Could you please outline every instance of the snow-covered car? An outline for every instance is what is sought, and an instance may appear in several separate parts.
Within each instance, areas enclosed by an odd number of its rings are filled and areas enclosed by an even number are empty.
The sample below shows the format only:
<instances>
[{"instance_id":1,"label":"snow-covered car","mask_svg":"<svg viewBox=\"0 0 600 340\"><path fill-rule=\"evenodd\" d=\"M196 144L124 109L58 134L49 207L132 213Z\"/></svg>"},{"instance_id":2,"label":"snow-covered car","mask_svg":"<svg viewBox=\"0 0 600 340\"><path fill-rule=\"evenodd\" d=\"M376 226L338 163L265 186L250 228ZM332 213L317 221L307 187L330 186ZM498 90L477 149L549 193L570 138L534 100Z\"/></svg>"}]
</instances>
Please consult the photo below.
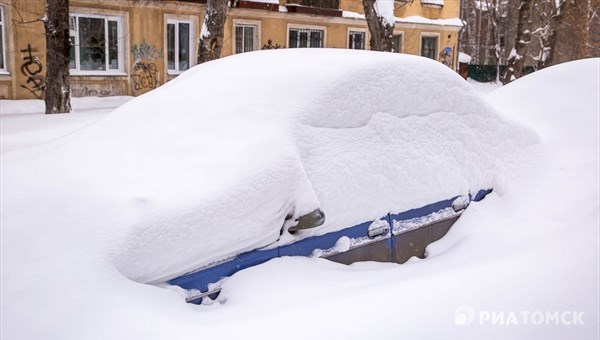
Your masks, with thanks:
<instances>
[{"instance_id":1,"label":"snow-covered car","mask_svg":"<svg viewBox=\"0 0 600 340\"><path fill-rule=\"evenodd\" d=\"M168 166L168 190L178 202L180 190L188 196L188 208L139 224L128 248L118 256L118 268L128 277L141 282L169 282L191 291L189 300L197 300L219 288L211 284L244 268L264 262L274 257L293 255L327 257L350 263L357 256L338 255L357 248L363 259L403 262L412 255L424 254L424 246L442 236L470 201L482 199L494 186L493 169L499 165L493 155L495 148L508 148L519 142L510 139L512 126L503 123L456 72L436 62L421 57L361 51L311 49L259 52L230 57L194 68L162 87L125 105L115 115L137 115L143 123L140 129L150 129L161 135L144 142L148 149L165 149L159 166ZM406 232L435 223L442 223L411 236ZM162 249L178 249L166 256ZM146 192L154 197L160 190Z\"/></svg>"},{"instance_id":2,"label":"snow-covered car","mask_svg":"<svg viewBox=\"0 0 600 340\"><path fill-rule=\"evenodd\" d=\"M494 187L496 169L506 162L495 155L501 150L503 155L529 141L498 116L459 75L440 63L424 58L400 54L328 49L290 49L247 53L196 66L157 89L132 100L79 131L30 151L37 155L2 174L7 187L26 177L29 185L48 189L54 197L70 207L69 213L50 214L52 221L42 221L79 235L81 228L105 230L105 245L90 253L107 254L120 273L134 281L151 284L168 282L190 291L189 300L197 300L211 291L214 282L241 269L275 257L291 255L334 257L344 263L343 253L377 244L389 250L371 258L375 260L397 260L406 232L434 222L453 221L471 200L478 200ZM430 241L440 236L450 227L444 223L439 230L428 229ZM44 176L35 175L43 166Z\"/></svg>"}]
</instances>

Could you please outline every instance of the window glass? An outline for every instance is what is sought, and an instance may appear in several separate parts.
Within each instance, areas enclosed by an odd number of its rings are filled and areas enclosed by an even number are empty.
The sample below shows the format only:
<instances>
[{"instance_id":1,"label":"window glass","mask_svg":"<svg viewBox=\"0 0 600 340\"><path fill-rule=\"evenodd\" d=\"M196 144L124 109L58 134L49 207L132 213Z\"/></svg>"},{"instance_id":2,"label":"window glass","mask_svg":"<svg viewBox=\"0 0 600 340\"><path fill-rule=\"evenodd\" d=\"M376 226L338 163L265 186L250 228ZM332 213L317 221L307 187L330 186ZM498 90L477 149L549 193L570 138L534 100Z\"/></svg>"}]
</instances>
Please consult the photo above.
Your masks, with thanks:
<instances>
[{"instance_id":1,"label":"window glass","mask_svg":"<svg viewBox=\"0 0 600 340\"><path fill-rule=\"evenodd\" d=\"M245 26L244 29L244 47L243 52L247 52L255 50L254 49L254 27L250 26Z\"/></svg>"},{"instance_id":2,"label":"window glass","mask_svg":"<svg viewBox=\"0 0 600 340\"><path fill-rule=\"evenodd\" d=\"M115 70L119 69L118 46L118 23L115 21L108 21L108 39L109 61L109 69L113 69Z\"/></svg>"},{"instance_id":3,"label":"window glass","mask_svg":"<svg viewBox=\"0 0 600 340\"><path fill-rule=\"evenodd\" d=\"M428 58L436 60L437 50L437 37L422 37L422 48L421 55Z\"/></svg>"},{"instance_id":4,"label":"window glass","mask_svg":"<svg viewBox=\"0 0 600 340\"><path fill-rule=\"evenodd\" d=\"M76 61L75 48L75 36L70 36L70 50L69 67L70 69L74 69L76 68L76 64L75 59Z\"/></svg>"},{"instance_id":5,"label":"window glass","mask_svg":"<svg viewBox=\"0 0 600 340\"><path fill-rule=\"evenodd\" d=\"M244 31L244 27L242 26L236 26L235 28L236 48L236 53L240 53L244 52L244 39L243 35Z\"/></svg>"},{"instance_id":6,"label":"window glass","mask_svg":"<svg viewBox=\"0 0 600 340\"><path fill-rule=\"evenodd\" d=\"M190 22L172 21L167 23L167 44L166 48L167 60L167 69L170 71L177 72L184 71L190 68L192 64L191 53L192 47L190 42L192 31L192 25Z\"/></svg>"},{"instance_id":7,"label":"window glass","mask_svg":"<svg viewBox=\"0 0 600 340\"><path fill-rule=\"evenodd\" d=\"M79 20L80 69L83 70L106 70L106 49L105 26L105 20L100 18L92 18L80 17Z\"/></svg>"},{"instance_id":8,"label":"window glass","mask_svg":"<svg viewBox=\"0 0 600 340\"><path fill-rule=\"evenodd\" d=\"M168 69L173 70L175 69L175 25L173 24L167 24L167 51Z\"/></svg>"},{"instance_id":9,"label":"window glass","mask_svg":"<svg viewBox=\"0 0 600 340\"><path fill-rule=\"evenodd\" d=\"M392 48L393 52L400 53L402 53L403 49L402 42L402 35L400 34L394 34L392 38Z\"/></svg>"},{"instance_id":10,"label":"window glass","mask_svg":"<svg viewBox=\"0 0 600 340\"><path fill-rule=\"evenodd\" d=\"M183 71L188 69L190 65L190 23L179 23L179 41L178 39L179 45L179 70Z\"/></svg>"},{"instance_id":11,"label":"window glass","mask_svg":"<svg viewBox=\"0 0 600 340\"><path fill-rule=\"evenodd\" d=\"M297 46L298 42L298 31L293 29L292 28L289 32L289 47L292 48L299 47Z\"/></svg>"},{"instance_id":12,"label":"window glass","mask_svg":"<svg viewBox=\"0 0 600 340\"><path fill-rule=\"evenodd\" d=\"M240 53L254 51L255 48L254 45L256 26L250 25L236 25L235 28L236 50L235 53Z\"/></svg>"},{"instance_id":13,"label":"window glass","mask_svg":"<svg viewBox=\"0 0 600 340\"><path fill-rule=\"evenodd\" d=\"M4 49L5 40L4 33L5 35L4 25L3 14L4 16L4 11L3 7L0 7L0 70L5 69L5 63L4 58L5 60Z\"/></svg>"},{"instance_id":14,"label":"window glass","mask_svg":"<svg viewBox=\"0 0 600 340\"><path fill-rule=\"evenodd\" d=\"M311 39L311 43L310 47L322 47L321 44L322 40L321 31L310 31Z\"/></svg>"},{"instance_id":15,"label":"window glass","mask_svg":"<svg viewBox=\"0 0 600 340\"><path fill-rule=\"evenodd\" d=\"M350 31L349 36L349 48L352 49L364 49L365 45L365 34L364 32L354 31Z\"/></svg>"},{"instance_id":16,"label":"window glass","mask_svg":"<svg viewBox=\"0 0 600 340\"><path fill-rule=\"evenodd\" d=\"M69 64L70 69L77 71L90 71L95 72L118 71L123 69L122 23L118 17L107 17L92 15L88 16L84 14L71 14L69 21L69 37L70 41Z\"/></svg>"},{"instance_id":17,"label":"window glass","mask_svg":"<svg viewBox=\"0 0 600 340\"><path fill-rule=\"evenodd\" d=\"M323 47L324 30L305 29L301 29L293 28L289 30L289 47L294 48L301 47L299 48L310 47L318 48Z\"/></svg>"},{"instance_id":18,"label":"window glass","mask_svg":"<svg viewBox=\"0 0 600 340\"><path fill-rule=\"evenodd\" d=\"M5 68L4 63L4 32L3 27L4 26L0 25L0 69L4 69ZM3 13L0 13L0 17L1 19L1 14Z\"/></svg>"}]
</instances>

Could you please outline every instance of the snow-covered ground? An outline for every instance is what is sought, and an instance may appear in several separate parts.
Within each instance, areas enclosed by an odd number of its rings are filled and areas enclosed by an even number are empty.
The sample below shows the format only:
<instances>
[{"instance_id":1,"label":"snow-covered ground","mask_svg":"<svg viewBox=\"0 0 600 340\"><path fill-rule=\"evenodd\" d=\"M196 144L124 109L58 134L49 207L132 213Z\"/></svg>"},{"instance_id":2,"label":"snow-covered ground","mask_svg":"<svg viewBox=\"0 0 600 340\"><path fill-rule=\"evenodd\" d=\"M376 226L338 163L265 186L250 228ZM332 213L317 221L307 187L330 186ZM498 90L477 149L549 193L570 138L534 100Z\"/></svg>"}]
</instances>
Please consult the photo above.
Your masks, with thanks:
<instances>
[{"instance_id":1,"label":"snow-covered ground","mask_svg":"<svg viewBox=\"0 0 600 340\"><path fill-rule=\"evenodd\" d=\"M44 115L44 102L40 100L0 100L0 135L1 140L0 149L2 153L26 148L37 145L66 136L95 121L134 97L116 96L100 98L96 97L73 98L72 103L73 109L71 115Z\"/></svg>"},{"instance_id":2,"label":"snow-covered ground","mask_svg":"<svg viewBox=\"0 0 600 340\"><path fill-rule=\"evenodd\" d=\"M486 94L491 92L503 86L501 82L480 82L475 80L471 78L466 79L470 85L477 91L481 93Z\"/></svg>"},{"instance_id":3,"label":"snow-covered ground","mask_svg":"<svg viewBox=\"0 0 600 340\"><path fill-rule=\"evenodd\" d=\"M136 283L125 278L105 255L118 253L123 243L111 222L130 222L155 209L157 203L147 199L148 192L137 192L137 205L116 208L97 199L86 205L90 191L102 194L130 189L116 186L101 175L99 183L89 183L73 172L69 186L78 186L80 190L68 193L59 186L66 182L34 180L47 170L39 159L46 161L53 175L57 169L82 168L81 159L68 158L88 152L87 166L98 165L94 157L104 158L92 141L101 144L130 130L136 137L136 114L123 121L116 113L101 122L121 121L124 126L101 136L90 127L62 140L80 141L82 149L66 153L55 152L63 145L55 139L68 134L66 130L50 138L44 128L52 129L52 118L31 114L35 130L28 134L27 121L16 120L27 115L6 115L4 101L2 107L2 338L93 339L272 338L306 339L311 338L498 338L596 339L598 335L599 264L598 127L599 59L563 65L533 74L489 94L486 98L504 117L486 116L493 124L473 138L483 139L506 120L514 121L514 131L498 149L510 150L509 159L492 147L489 158L499 157L503 162L473 162L472 168L495 164L489 175L496 190L482 202L471 206L446 237L428 248L429 258L402 265L365 263L344 266L319 259L283 258L240 272L225 282L219 302L209 306L186 305L176 290ZM354 124L333 118L316 122L312 116L303 116L305 129L298 136L339 124ZM146 122L141 128L162 133L166 127ZM517 122L535 130L540 140L532 144L530 130L517 128ZM127 161L144 159L129 153L118 164L128 170ZM142 171L129 173L126 181L135 181L146 176ZM77 120L77 114L63 117L64 121ZM137 108L132 101L119 110ZM113 162L100 169L109 173ZM51 159L51 155L64 155L64 159ZM345 79L350 87L357 79ZM69 214L70 203L78 209ZM284 144L280 150L282 155L288 150ZM375 117L390 120L386 114ZM83 124L72 124L75 131ZM444 116L424 115L428 119ZM25 171L17 176L14 169ZM187 126L174 126L181 131ZM385 105L377 107L385 113Z\"/></svg>"}]
</instances>

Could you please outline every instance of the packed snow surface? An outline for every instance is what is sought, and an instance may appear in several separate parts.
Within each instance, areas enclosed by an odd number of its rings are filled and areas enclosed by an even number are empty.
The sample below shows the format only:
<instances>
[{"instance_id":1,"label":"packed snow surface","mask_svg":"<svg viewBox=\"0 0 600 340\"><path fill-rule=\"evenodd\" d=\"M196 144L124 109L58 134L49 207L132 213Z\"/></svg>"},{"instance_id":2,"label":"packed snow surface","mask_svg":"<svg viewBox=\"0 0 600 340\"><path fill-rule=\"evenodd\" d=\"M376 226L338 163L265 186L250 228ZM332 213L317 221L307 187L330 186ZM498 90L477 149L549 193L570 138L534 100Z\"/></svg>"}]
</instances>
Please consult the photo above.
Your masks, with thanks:
<instances>
[{"instance_id":1,"label":"packed snow surface","mask_svg":"<svg viewBox=\"0 0 600 340\"><path fill-rule=\"evenodd\" d=\"M35 146L2 147L2 282L2 338L19 339L182 339L203 337L236 338L397 338L399 332L408 338L595 338L598 334L598 59L563 65L530 75L488 95L487 101L503 112L500 116L464 81L445 67L427 59L392 54L344 51L287 50L230 57L194 68L155 91L135 99L72 133ZM369 263L344 266L317 259L281 258L236 274L224 283L220 302L210 306L187 306L179 292L133 281L158 281L216 258L275 241L287 213L298 215L320 206L327 215L327 224L310 232L321 233L378 217L380 213L395 212L484 187L495 189L483 202L471 205L446 237L428 249L429 258L403 265ZM584 325L495 326L475 318L471 325L456 325L457 312L466 308L477 316L486 311L582 311ZM290 320L303 322L290 333ZM3 125L18 115L2 115Z\"/></svg>"}]
</instances>

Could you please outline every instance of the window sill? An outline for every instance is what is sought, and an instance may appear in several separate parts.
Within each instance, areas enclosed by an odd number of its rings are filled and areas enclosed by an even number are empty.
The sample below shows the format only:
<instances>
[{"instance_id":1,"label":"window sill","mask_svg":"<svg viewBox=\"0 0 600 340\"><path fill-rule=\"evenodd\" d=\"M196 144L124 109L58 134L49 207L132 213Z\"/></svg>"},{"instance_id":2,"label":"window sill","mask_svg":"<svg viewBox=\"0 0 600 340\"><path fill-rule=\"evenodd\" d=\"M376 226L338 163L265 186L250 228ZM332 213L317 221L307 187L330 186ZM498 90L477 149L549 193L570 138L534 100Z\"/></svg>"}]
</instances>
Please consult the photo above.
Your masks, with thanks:
<instances>
[{"instance_id":1,"label":"window sill","mask_svg":"<svg viewBox=\"0 0 600 340\"><path fill-rule=\"evenodd\" d=\"M10 75L10 73L8 71L4 70L0 70L0 76L3 76Z\"/></svg>"},{"instance_id":2,"label":"window sill","mask_svg":"<svg viewBox=\"0 0 600 340\"><path fill-rule=\"evenodd\" d=\"M70 72L70 76L92 76L109 77L113 77L126 76L129 74L122 72L96 72L90 71L92 72L79 71L75 71L71 70Z\"/></svg>"},{"instance_id":3,"label":"window sill","mask_svg":"<svg viewBox=\"0 0 600 340\"><path fill-rule=\"evenodd\" d=\"M176 76L180 75L184 72L186 71L179 71L169 70L168 69L167 74L171 76Z\"/></svg>"}]
</instances>

